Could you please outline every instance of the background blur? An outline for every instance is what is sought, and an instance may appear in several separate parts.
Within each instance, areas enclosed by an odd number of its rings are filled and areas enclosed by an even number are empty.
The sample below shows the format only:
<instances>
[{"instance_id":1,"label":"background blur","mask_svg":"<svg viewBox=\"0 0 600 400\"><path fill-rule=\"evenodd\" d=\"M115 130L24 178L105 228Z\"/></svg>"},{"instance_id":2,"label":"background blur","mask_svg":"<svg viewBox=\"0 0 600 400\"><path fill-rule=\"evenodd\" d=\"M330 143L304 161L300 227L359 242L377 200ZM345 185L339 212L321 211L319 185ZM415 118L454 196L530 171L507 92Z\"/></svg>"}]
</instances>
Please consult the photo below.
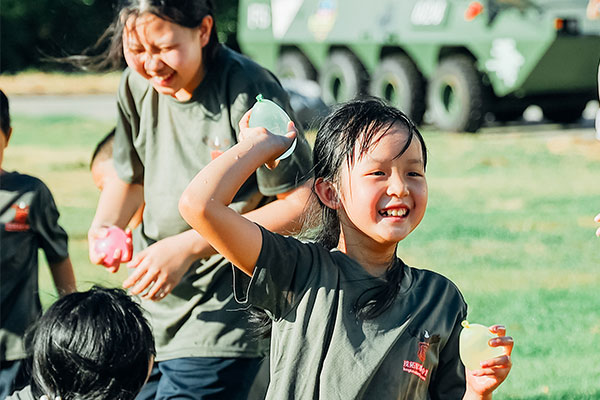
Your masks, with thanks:
<instances>
[{"instance_id":1,"label":"background blur","mask_svg":"<svg viewBox=\"0 0 600 400\"><path fill-rule=\"evenodd\" d=\"M67 69L65 65L54 64L43 61L43 55L55 57L78 54L96 41L115 16L118 0L2 0L0 6L0 55L0 69L3 73L20 71L31 68L46 70ZM220 40L236 48L235 36L238 0L217 0L218 13L217 18L219 22Z\"/></svg>"},{"instance_id":2,"label":"background blur","mask_svg":"<svg viewBox=\"0 0 600 400\"><path fill-rule=\"evenodd\" d=\"M469 305L469 321L485 324L503 323L515 339L514 368L494 399L539 400L600 399L600 239L593 235L598 225L592 220L600 211L600 141L595 138L593 119L599 103L592 101L580 119L570 124L556 124L544 119L539 109L526 109L525 118L509 123L488 122L477 134L447 133L425 124L421 128L429 149L428 179L430 192L427 214L418 229L399 245L399 254L409 265L436 270L452 279L463 293ZM4 157L3 168L37 176L50 187L61 213L60 223L70 235L70 250L80 290L97 283L119 287L127 273L125 266L116 274L110 274L101 267L90 264L87 255L87 234L99 195L90 178L89 161L95 144L115 125L115 96L120 73L94 74L74 73L64 66L43 61L43 57L76 54L94 42L112 20L116 0L1 0L0 5L1 26L0 55L0 87L9 96L14 132ZM221 40L234 48L238 0L216 0ZM47 267L44 261L40 267L40 293L45 308L57 298ZM308 137L313 141L315 130L308 130Z\"/></svg>"}]
</instances>

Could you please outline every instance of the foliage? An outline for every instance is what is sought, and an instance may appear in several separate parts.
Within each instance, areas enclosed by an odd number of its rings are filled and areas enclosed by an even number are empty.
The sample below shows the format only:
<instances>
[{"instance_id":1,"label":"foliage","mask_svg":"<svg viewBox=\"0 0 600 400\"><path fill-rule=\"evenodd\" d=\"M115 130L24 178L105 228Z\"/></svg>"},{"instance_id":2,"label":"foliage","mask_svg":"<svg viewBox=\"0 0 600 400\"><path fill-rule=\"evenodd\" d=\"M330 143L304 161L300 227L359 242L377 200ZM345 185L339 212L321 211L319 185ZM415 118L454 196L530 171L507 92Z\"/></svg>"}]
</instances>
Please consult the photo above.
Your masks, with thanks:
<instances>
[{"instance_id":1,"label":"foliage","mask_svg":"<svg viewBox=\"0 0 600 400\"><path fill-rule=\"evenodd\" d=\"M65 68L54 63L50 64L44 61L47 56L58 57L80 53L95 42L113 19L117 11L118 0L1 0L0 5L0 55L0 72L11 73L30 68L47 69ZM215 0L217 11L217 18L220 40L237 49L235 38L238 0Z\"/></svg>"}]
</instances>

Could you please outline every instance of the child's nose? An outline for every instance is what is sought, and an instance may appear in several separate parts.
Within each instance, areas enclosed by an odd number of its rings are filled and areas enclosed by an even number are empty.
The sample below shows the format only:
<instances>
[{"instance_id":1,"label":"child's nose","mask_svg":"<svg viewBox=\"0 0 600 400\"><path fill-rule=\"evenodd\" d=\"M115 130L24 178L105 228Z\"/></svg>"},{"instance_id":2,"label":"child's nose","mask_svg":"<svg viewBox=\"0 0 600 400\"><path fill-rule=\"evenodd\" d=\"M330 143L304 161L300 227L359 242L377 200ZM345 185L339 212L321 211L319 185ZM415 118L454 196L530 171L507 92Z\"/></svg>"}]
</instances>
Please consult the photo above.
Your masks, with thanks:
<instances>
[{"instance_id":1,"label":"child's nose","mask_svg":"<svg viewBox=\"0 0 600 400\"><path fill-rule=\"evenodd\" d=\"M401 177L397 176L391 176L388 182L388 190L387 192L389 196L398 197L403 197L409 194L409 189L408 185Z\"/></svg>"},{"instance_id":2,"label":"child's nose","mask_svg":"<svg viewBox=\"0 0 600 400\"><path fill-rule=\"evenodd\" d=\"M164 64L160 58L159 55L152 54L148 54L146 57L144 64L144 67L147 72L156 72L161 70L164 66Z\"/></svg>"}]
</instances>

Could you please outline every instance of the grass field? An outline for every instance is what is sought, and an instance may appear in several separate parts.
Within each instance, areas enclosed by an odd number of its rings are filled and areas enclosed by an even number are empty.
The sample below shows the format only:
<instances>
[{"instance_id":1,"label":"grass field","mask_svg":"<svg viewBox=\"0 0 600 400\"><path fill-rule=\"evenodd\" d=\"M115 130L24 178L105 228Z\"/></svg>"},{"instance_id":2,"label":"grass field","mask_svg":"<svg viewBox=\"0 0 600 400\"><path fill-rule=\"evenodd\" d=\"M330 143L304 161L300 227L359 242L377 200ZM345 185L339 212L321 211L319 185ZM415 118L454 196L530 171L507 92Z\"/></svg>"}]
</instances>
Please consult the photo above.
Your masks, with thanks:
<instances>
[{"instance_id":1,"label":"grass field","mask_svg":"<svg viewBox=\"0 0 600 400\"><path fill-rule=\"evenodd\" d=\"M508 380L497 393L495 399L532 400L600 399L600 270L600 240L594 236L595 226L593 218L600 210L600 142L595 141L590 130L553 133L535 127L532 132L524 134L488 130L478 135L443 134L425 130L430 159L428 174L430 197L428 211L420 227L400 245L399 253L408 264L436 270L451 278L463 292L469 305L471 322L505 324L517 343L513 355L514 367ZM33 119L14 116L14 134L5 156L4 167L35 175L44 180L53 192L61 213L61 223L70 234L70 250L81 290L97 282L107 285L119 285L124 276L124 270L113 276L88 262L86 233L93 216L98 195L89 175L88 162L93 146L110 128L109 123L62 117ZM45 263L41 268L40 292L46 307L56 296Z\"/></svg>"}]
</instances>

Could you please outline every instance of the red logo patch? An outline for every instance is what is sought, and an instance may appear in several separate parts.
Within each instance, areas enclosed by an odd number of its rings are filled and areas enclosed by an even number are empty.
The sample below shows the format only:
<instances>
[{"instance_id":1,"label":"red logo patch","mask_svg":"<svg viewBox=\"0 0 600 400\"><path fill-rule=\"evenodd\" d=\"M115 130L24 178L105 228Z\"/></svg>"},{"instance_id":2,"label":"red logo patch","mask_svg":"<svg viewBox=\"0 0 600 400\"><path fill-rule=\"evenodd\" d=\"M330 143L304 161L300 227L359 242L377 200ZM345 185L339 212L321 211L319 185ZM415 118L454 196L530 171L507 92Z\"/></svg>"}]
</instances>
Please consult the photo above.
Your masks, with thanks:
<instances>
[{"instance_id":1,"label":"red logo patch","mask_svg":"<svg viewBox=\"0 0 600 400\"><path fill-rule=\"evenodd\" d=\"M15 232L26 231L30 229L30 225L27 223L29 212L30 206L25 204L24 202L20 202L22 203L12 205L11 208L15 210L15 216L11 222L5 224L5 230Z\"/></svg>"},{"instance_id":2,"label":"red logo patch","mask_svg":"<svg viewBox=\"0 0 600 400\"><path fill-rule=\"evenodd\" d=\"M419 342L418 347L419 345L418 354L418 358L424 363L426 359L426 353L429 347L429 343L427 342Z\"/></svg>"},{"instance_id":3,"label":"red logo patch","mask_svg":"<svg viewBox=\"0 0 600 400\"><path fill-rule=\"evenodd\" d=\"M429 370L423 366L423 364L417 362L405 360L403 363L403 371L415 375L424 381L426 380ZM420 336L420 340L418 343L418 350L417 355L420 361L424 363L426 359L427 351L430 345L431 336L426 329Z\"/></svg>"},{"instance_id":4,"label":"red logo patch","mask_svg":"<svg viewBox=\"0 0 600 400\"><path fill-rule=\"evenodd\" d=\"M425 381L427 377L429 370L427 369L421 364L417 362L405 360L403 363L403 371L406 372L413 374L420 378L421 380Z\"/></svg>"}]
</instances>

